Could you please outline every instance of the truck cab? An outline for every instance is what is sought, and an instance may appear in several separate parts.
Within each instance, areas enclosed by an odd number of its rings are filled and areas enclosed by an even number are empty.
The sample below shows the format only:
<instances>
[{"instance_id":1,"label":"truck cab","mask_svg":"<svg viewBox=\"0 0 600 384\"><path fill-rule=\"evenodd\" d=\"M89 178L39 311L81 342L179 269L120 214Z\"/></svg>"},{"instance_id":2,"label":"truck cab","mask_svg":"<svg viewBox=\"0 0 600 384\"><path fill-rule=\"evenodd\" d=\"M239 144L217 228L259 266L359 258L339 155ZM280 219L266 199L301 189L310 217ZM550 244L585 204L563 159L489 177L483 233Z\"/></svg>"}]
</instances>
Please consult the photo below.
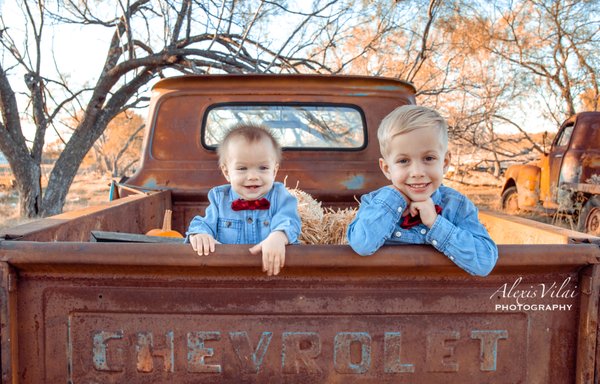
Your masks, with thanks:
<instances>
[{"instance_id":1,"label":"truck cab","mask_svg":"<svg viewBox=\"0 0 600 384\"><path fill-rule=\"evenodd\" d=\"M504 185L502 191L502 208L509 213L514 213L519 210L542 210L572 215L577 219L577 230L596 235L600 235L600 213L599 209L600 179L600 112L584 112L572 116L563 123L554 139L548 152L543 154L540 160L534 163L510 166L506 172Z\"/></svg>"}]
</instances>

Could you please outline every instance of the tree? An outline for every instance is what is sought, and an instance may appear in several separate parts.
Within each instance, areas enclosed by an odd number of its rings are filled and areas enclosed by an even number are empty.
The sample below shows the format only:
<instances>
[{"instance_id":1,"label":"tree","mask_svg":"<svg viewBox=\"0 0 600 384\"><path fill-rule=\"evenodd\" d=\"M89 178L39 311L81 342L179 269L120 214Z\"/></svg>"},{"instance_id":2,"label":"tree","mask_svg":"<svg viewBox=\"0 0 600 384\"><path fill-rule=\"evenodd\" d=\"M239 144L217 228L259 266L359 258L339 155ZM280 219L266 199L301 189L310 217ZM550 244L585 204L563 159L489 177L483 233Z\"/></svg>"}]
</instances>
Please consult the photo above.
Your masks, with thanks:
<instances>
[{"instance_id":1,"label":"tree","mask_svg":"<svg viewBox=\"0 0 600 384\"><path fill-rule=\"evenodd\" d=\"M18 0L27 32L24 40L19 40L3 14L0 18L0 42L3 48L0 64L0 150L5 154L14 173L19 194L21 215L31 217L44 216L61 212L69 188L83 159L111 120L122 111L143 105L148 100L143 95L150 80L170 72L191 73L303 72L330 71L321 63L304 56L326 26L343 24L340 20L350 12L352 1L315 1L310 8L305 3L301 11L288 8L286 1L248 0L208 1L182 0L137 0L129 2L118 1L114 10L104 3L86 0ZM58 68L56 75L44 73L42 64L47 23L57 26L70 25L111 29L114 33L106 51L106 59L93 84L77 88L69 82L69 77ZM68 111L72 116L82 108L84 114L65 141L65 146L51 171L46 190L42 191L40 182L42 154L47 129L58 129L58 120ZM269 23L279 17L285 18L290 29L284 40L270 35ZM30 144L25 137L19 113L29 115L35 126L35 135ZM26 106L22 106L16 94L18 73L23 73L25 102Z\"/></svg>"},{"instance_id":2,"label":"tree","mask_svg":"<svg viewBox=\"0 0 600 384\"><path fill-rule=\"evenodd\" d=\"M525 73L527 80L527 85L540 91L549 113L558 124L584 107L589 110L598 110L600 63L596 54L600 48L600 8L597 1L549 0L526 0L519 2L495 5L497 18L489 18L489 38L486 48L501 59L511 70Z\"/></svg>"},{"instance_id":3,"label":"tree","mask_svg":"<svg viewBox=\"0 0 600 384\"><path fill-rule=\"evenodd\" d=\"M108 172L113 177L123 177L139 161L143 137L142 132L145 126L143 118L141 116L129 111L124 111L111 120L107 127L100 137L94 144L92 150L88 153L87 158L92 159L94 165L97 171L104 173Z\"/></svg>"}]
</instances>

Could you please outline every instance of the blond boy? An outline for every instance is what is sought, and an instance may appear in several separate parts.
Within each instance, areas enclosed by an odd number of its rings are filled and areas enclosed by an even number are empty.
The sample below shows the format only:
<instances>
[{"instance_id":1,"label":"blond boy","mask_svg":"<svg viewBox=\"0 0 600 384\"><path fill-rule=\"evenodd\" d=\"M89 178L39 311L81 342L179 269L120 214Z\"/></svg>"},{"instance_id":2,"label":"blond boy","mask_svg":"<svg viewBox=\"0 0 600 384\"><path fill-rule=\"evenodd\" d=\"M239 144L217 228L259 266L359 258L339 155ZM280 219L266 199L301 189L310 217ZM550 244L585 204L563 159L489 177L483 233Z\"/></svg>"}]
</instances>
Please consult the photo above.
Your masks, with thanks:
<instances>
[{"instance_id":1,"label":"blond boy","mask_svg":"<svg viewBox=\"0 0 600 384\"><path fill-rule=\"evenodd\" d=\"M385 244L429 244L444 254L458 266L471 274L484 276L490 273L497 261L498 251L484 226L479 222L477 209L471 201L454 189L442 185L443 176L450 163L450 154L448 150L448 134L446 121L435 111L422 106L408 105L397 108L382 121L378 130L381 155L379 162L380 168L391 184L361 197L360 209L347 231L349 243L356 252L364 256L372 254Z\"/></svg>"},{"instance_id":2,"label":"blond boy","mask_svg":"<svg viewBox=\"0 0 600 384\"><path fill-rule=\"evenodd\" d=\"M285 264L285 245L297 242L301 227L300 218L297 211L297 201L285 188L283 184L274 181L278 170L281 157L281 148L270 132L264 127L246 124L234 127L227 134L218 148L220 170L229 183L211 189L208 194L209 204L203 217L197 216L192 219L185 238L199 255L207 255L215 250L216 243L236 244L256 244L248 250L253 254L262 254L263 270L270 275L277 275Z\"/></svg>"}]
</instances>

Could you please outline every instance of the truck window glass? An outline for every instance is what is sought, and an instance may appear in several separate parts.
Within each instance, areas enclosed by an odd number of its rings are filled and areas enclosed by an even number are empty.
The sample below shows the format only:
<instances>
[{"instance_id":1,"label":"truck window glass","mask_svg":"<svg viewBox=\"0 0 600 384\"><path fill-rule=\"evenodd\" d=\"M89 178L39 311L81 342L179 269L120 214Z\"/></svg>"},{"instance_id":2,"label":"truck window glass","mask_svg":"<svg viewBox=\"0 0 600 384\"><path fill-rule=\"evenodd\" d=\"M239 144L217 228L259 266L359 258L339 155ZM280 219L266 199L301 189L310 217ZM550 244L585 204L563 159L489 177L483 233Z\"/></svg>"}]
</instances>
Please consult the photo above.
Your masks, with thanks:
<instances>
[{"instance_id":1,"label":"truck window glass","mask_svg":"<svg viewBox=\"0 0 600 384\"><path fill-rule=\"evenodd\" d=\"M261 124L271 129L283 148L298 149L316 149L320 148L350 150L362 149L365 144L365 126L362 113L357 107L344 105L251 105L228 104L214 106L209 109L205 117L202 138L204 146L215 147L221 141L228 129L237 124L244 123Z\"/></svg>"},{"instance_id":2,"label":"truck window glass","mask_svg":"<svg viewBox=\"0 0 600 384\"><path fill-rule=\"evenodd\" d=\"M567 146L570 140L573 130L573 125L565 127L565 128L559 138L557 139L556 144L557 147L562 147Z\"/></svg>"}]
</instances>

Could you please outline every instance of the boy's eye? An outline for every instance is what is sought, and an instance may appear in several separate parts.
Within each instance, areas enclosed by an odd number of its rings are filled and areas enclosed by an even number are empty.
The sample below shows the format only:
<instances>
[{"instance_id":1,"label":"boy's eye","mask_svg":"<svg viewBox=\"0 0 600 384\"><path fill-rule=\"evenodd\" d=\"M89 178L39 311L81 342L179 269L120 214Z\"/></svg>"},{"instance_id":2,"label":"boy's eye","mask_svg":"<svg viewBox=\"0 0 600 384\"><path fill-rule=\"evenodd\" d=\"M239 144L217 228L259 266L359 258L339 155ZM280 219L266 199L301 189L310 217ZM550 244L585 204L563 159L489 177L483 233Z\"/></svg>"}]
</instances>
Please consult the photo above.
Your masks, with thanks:
<instances>
[{"instance_id":1,"label":"boy's eye","mask_svg":"<svg viewBox=\"0 0 600 384\"><path fill-rule=\"evenodd\" d=\"M265 171L263 170L267 170L270 168L267 166L260 166L259 169Z\"/></svg>"},{"instance_id":2,"label":"boy's eye","mask_svg":"<svg viewBox=\"0 0 600 384\"><path fill-rule=\"evenodd\" d=\"M396 162L399 164L405 164L409 163L409 160L407 159L398 159Z\"/></svg>"},{"instance_id":3,"label":"boy's eye","mask_svg":"<svg viewBox=\"0 0 600 384\"><path fill-rule=\"evenodd\" d=\"M435 161L436 159L436 157L434 156L427 156L426 155L425 160L429 162L431 161Z\"/></svg>"},{"instance_id":4,"label":"boy's eye","mask_svg":"<svg viewBox=\"0 0 600 384\"><path fill-rule=\"evenodd\" d=\"M240 171L243 171L247 169L246 167L237 167L236 169Z\"/></svg>"}]
</instances>

